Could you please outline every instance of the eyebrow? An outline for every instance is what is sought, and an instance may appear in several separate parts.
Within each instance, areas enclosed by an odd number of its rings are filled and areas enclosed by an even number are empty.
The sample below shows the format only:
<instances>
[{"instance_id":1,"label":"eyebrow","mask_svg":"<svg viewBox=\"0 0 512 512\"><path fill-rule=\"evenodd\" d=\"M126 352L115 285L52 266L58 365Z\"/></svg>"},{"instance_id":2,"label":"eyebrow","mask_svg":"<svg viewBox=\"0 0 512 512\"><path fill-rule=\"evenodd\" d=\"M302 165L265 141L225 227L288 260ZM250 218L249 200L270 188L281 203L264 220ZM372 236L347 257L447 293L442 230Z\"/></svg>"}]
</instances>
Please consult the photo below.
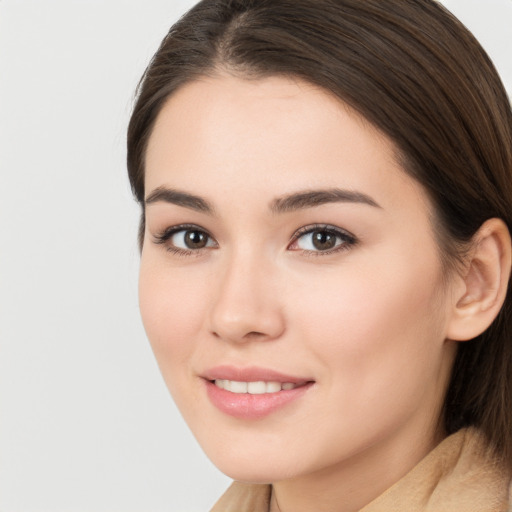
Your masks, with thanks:
<instances>
[{"instance_id":1,"label":"eyebrow","mask_svg":"<svg viewBox=\"0 0 512 512\"><path fill-rule=\"evenodd\" d=\"M335 188L322 190L308 190L295 193L275 199L271 205L271 210L275 213L283 213L315 207L325 204L332 203L355 203L364 204L378 208L382 208L374 199L367 195L360 192Z\"/></svg>"},{"instance_id":2,"label":"eyebrow","mask_svg":"<svg viewBox=\"0 0 512 512\"><path fill-rule=\"evenodd\" d=\"M169 203L211 215L215 212L209 202L202 198L185 192L161 186L152 191L145 200L146 205L158 202L164 202Z\"/></svg>"},{"instance_id":3,"label":"eyebrow","mask_svg":"<svg viewBox=\"0 0 512 512\"><path fill-rule=\"evenodd\" d=\"M319 206L331 203L355 203L364 204L378 208L382 208L374 199L364 193L336 188L331 189L302 191L290 194L276 199L271 202L270 208L273 213L285 213ZM164 202L176 205L211 215L214 213L214 208L208 201L200 197L178 190L160 186L153 190L144 201L146 205L158 202Z\"/></svg>"}]
</instances>

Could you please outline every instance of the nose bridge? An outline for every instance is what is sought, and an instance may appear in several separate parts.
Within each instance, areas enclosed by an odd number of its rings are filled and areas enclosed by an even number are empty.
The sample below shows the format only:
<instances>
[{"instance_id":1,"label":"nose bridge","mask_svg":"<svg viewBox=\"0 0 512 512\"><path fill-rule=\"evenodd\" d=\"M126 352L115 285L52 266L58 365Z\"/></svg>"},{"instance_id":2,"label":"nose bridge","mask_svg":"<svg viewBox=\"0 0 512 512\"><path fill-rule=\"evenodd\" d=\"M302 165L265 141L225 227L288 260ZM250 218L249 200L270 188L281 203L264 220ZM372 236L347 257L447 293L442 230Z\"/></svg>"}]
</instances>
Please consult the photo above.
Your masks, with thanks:
<instances>
[{"instance_id":1,"label":"nose bridge","mask_svg":"<svg viewBox=\"0 0 512 512\"><path fill-rule=\"evenodd\" d=\"M279 336L284 329L284 322L276 288L274 269L275 265L271 258L266 257L259 251L246 247L234 250L224 259L217 282L217 294L211 310L211 329L214 334L227 341L234 341L241 342L256 339L273 339Z\"/></svg>"}]
</instances>

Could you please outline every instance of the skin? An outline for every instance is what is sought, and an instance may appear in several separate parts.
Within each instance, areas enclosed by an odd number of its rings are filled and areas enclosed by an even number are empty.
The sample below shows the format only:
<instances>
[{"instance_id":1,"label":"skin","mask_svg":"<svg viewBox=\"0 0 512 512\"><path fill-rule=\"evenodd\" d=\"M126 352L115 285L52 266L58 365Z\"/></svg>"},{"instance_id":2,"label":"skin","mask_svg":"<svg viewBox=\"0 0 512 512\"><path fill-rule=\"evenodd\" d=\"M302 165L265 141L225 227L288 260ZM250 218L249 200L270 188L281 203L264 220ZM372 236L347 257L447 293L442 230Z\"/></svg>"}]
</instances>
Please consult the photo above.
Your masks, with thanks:
<instances>
[{"instance_id":1,"label":"skin","mask_svg":"<svg viewBox=\"0 0 512 512\"><path fill-rule=\"evenodd\" d=\"M213 208L211 213L157 199L145 205L147 223L140 270L140 304L143 321L165 381L190 428L214 464L235 480L273 483L272 510L286 511L357 511L410 471L445 435L436 426L457 346L447 339L456 294L452 280L443 271L429 202L423 189L400 168L393 143L337 99L311 85L295 80L277 77L251 81L223 74L187 84L169 99L159 115L147 149L145 186L147 198L160 186L201 197ZM238 367L258 366L315 381L302 397L257 421L235 418L217 409L208 398L202 376L209 367L226 364ZM277 199L299 192L336 188L370 196L374 203L336 201L277 213L271 206ZM332 226L349 232L353 238L336 238L337 251L320 251L311 244L311 235L297 235L298 229L317 224ZM183 241L182 233L158 244L157 239L169 226L196 224L209 238L207 247L176 253Z\"/></svg>"}]
</instances>

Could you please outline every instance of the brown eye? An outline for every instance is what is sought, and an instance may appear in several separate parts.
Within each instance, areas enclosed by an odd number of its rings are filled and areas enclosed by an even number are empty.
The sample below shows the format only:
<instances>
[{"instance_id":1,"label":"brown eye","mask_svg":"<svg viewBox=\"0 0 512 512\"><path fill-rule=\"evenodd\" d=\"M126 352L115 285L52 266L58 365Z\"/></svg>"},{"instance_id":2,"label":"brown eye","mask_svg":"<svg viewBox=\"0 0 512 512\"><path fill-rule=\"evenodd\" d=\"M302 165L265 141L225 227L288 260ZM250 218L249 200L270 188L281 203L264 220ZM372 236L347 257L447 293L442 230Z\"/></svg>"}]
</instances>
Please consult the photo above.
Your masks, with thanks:
<instances>
[{"instance_id":1,"label":"brown eye","mask_svg":"<svg viewBox=\"0 0 512 512\"><path fill-rule=\"evenodd\" d=\"M202 249L218 247L216 241L204 230L194 226L178 226L167 229L162 235L156 235L155 238L156 243L164 245L172 252L183 252L198 251Z\"/></svg>"},{"instance_id":2,"label":"brown eye","mask_svg":"<svg viewBox=\"0 0 512 512\"><path fill-rule=\"evenodd\" d=\"M308 253L317 254L335 252L342 249L348 249L356 243L356 238L344 230L331 226L312 226L302 228L295 234L293 243L289 247L290 250L301 250Z\"/></svg>"},{"instance_id":3,"label":"brown eye","mask_svg":"<svg viewBox=\"0 0 512 512\"><path fill-rule=\"evenodd\" d=\"M184 232L183 240L185 245L188 249L200 249L206 247L208 242L209 237L206 233L196 230L189 230Z\"/></svg>"},{"instance_id":4,"label":"brown eye","mask_svg":"<svg viewBox=\"0 0 512 512\"><path fill-rule=\"evenodd\" d=\"M320 251L324 251L332 249L336 246L337 239L336 235L333 234L327 231L314 231L312 234L312 238L311 242L316 249Z\"/></svg>"}]
</instances>

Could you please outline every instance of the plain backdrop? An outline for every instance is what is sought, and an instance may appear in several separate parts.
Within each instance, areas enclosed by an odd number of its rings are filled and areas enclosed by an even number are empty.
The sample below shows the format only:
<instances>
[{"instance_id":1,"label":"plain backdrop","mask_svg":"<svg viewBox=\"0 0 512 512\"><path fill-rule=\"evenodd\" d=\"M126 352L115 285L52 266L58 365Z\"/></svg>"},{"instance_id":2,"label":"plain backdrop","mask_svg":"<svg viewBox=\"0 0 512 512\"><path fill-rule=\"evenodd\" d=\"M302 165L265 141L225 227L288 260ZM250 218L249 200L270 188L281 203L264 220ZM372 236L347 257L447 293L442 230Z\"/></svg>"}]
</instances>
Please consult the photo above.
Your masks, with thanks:
<instances>
[{"instance_id":1,"label":"plain backdrop","mask_svg":"<svg viewBox=\"0 0 512 512\"><path fill-rule=\"evenodd\" d=\"M0 512L172 512L207 511L229 482L202 454L168 395L153 358L139 318L137 299L138 252L135 239L139 211L132 199L125 174L125 130L137 81L170 25L195 2L187 0L0 0ZM495 62L510 92L512 88L512 0L445 0L446 5L476 34Z\"/></svg>"}]
</instances>

